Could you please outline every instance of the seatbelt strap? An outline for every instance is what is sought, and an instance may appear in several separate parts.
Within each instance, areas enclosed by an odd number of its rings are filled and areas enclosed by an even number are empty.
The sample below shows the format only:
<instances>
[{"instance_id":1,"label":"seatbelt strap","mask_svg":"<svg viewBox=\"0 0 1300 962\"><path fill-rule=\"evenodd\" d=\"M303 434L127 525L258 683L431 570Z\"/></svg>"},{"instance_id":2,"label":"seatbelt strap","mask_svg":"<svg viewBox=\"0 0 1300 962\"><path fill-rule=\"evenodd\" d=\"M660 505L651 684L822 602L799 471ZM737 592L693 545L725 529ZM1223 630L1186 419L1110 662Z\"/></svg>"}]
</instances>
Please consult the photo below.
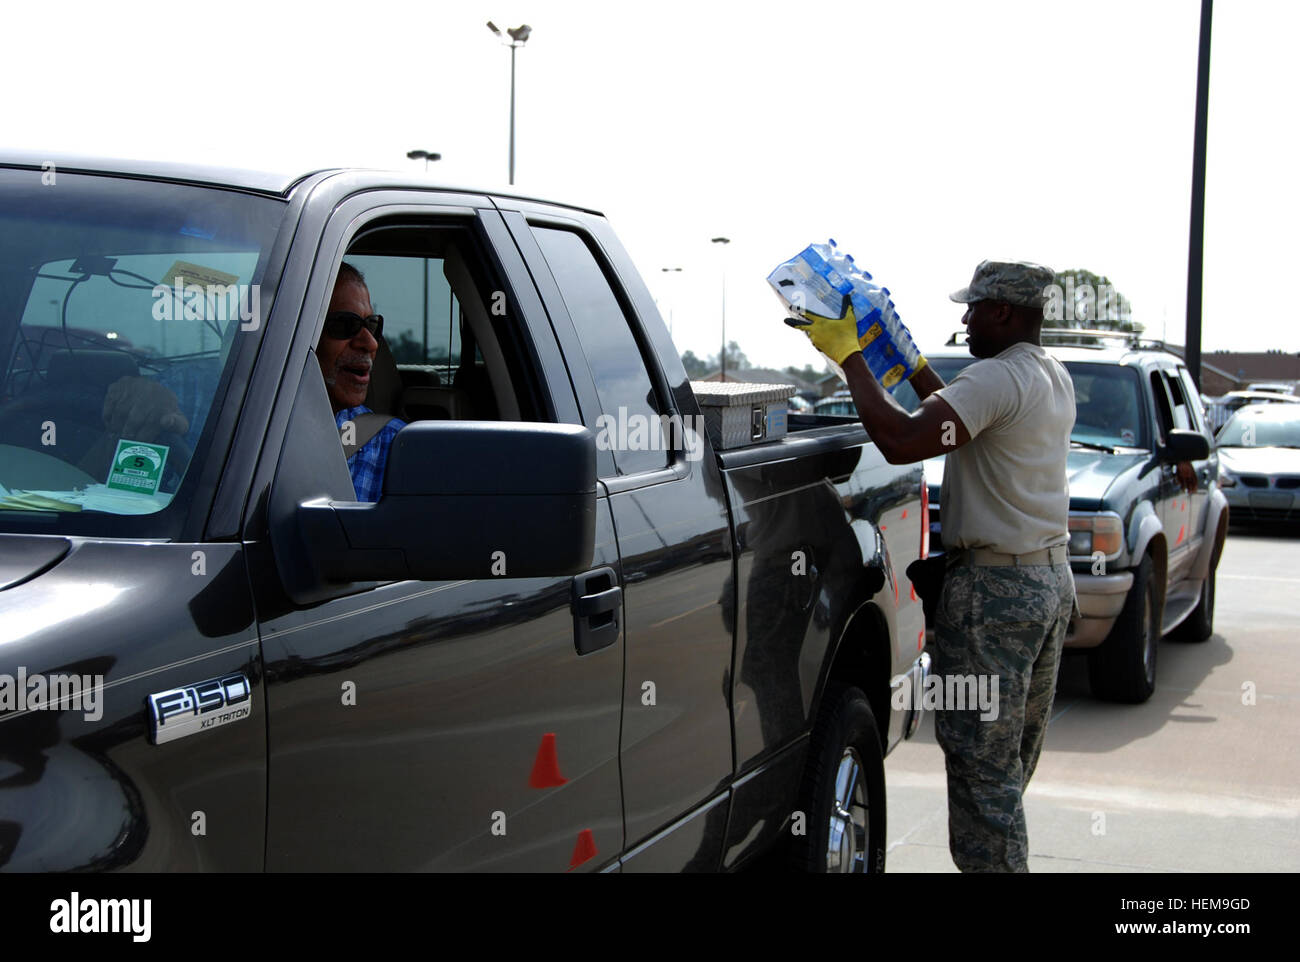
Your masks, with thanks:
<instances>
[{"instance_id":1,"label":"seatbelt strap","mask_svg":"<svg viewBox=\"0 0 1300 962\"><path fill-rule=\"evenodd\" d=\"M351 419L354 435L352 444L343 443L345 455L348 460L379 433L393 419L391 415L371 412L367 412ZM340 429L340 440L342 441L348 422L344 422L344 427Z\"/></svg>"}]
</instances>

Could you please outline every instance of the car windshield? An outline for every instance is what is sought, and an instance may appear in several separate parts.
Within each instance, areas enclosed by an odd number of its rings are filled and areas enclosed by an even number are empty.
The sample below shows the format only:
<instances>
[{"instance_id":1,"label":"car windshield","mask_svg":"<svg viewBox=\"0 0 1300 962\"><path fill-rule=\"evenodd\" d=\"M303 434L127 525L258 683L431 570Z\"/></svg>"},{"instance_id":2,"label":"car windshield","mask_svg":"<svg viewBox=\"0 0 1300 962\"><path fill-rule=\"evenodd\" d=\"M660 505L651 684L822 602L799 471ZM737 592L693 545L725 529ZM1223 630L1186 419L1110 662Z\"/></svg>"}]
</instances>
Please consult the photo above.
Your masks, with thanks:
<instances>
[{"instance_id":1,"label":"car windshield","mask_svg":"<svg viewBox=\"0 0 1300 962\"><path fill-rule=\"evenodd\" d=\"M1076 423L1071 435L1072 440L1086 444L1114 447L1147 448L1149 444L1145 421L1141 414L1138 376L1135 370L1124 366L1083 361L1068 361L1063 364L1072 379L1076 396ZM929 358L929 363L939 377L946 383L977 359L971 357ZM902 385L894 396L909 413L919 405L910 385Z\"/></svg>"},{"instance_id":2,"label":"car windshield","mask_svg":"<svg viewBox=\"0 0 1300 962\"><path fill-rule=\"evenodd\" d=\"M189 507L223 400L233 346L241 335L256 335L268 304L259 283L286 205L278 200L230 191L122 178L8 169L0 172L0 530L138 536L159 530L145 515L176 521Z\"/></svg>"},{"instance_id":3,"label":"car windshield","mask_svg":"<svg viewBox=\"0 0 1300 962\"><path fill-rule=\"evenodd\" d=\"M1266 447L1270 446L1300 448L1300 405L1270 405L1266 408L1244 408L1235 413L1220 431L1217 440L1218 447Z\"/></svg>"}]
</instances>

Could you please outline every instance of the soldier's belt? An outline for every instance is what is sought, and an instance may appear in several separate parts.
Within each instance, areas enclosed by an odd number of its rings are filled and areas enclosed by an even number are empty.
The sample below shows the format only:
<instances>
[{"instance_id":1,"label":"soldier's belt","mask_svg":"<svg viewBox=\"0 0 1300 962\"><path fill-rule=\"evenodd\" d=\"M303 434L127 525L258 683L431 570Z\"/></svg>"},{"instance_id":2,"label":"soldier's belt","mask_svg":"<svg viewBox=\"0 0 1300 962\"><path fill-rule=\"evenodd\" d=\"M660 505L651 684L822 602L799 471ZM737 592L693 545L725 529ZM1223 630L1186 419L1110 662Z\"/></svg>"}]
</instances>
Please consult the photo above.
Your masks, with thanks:
<instances>
[{"instance_id":1,"label":"soldier's belt","mask_svg":"<svg viewBox=\"0 0 1300 962\"><path fill-rule=\"evenodd\" d=\"M1049 565L1068 563L1068 545L1059 545L1024 554L1011 554L999 552L986 548L974 548L960 549L962 559L969 564L979 566L1016 566Z\"/></svg>"}]
</instances>

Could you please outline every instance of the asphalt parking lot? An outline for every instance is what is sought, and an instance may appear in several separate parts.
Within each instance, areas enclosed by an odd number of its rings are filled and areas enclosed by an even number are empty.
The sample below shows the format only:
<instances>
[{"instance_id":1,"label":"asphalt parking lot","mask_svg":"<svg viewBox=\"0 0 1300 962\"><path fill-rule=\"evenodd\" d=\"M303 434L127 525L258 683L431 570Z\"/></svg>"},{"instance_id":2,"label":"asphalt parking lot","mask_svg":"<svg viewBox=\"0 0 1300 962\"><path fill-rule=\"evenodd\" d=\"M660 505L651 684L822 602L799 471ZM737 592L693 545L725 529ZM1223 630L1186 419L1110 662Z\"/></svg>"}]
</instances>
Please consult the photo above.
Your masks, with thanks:
<instances>
[{"instance_id":1,"label":"asphalt parking lot","mask_svg":"<svg viewBox=\"0 0 1300 962\"><path fill-rule=\"evenodd\" d=\"M1214 635L1203 644L1160 643L1156 692L1145 705L1100 703L1090 695L1085 660L1071 656L1064 662L1044 751L1025 798L1032 872L1300 871L1300 573L1300 531L1232 530L1219 567ZM888 822L888 872L956 872L947 847L947 812L943 755L935 740L932 716L926 718L916 736L896 749L887 760Z\"/></svg>"}]
</instances>

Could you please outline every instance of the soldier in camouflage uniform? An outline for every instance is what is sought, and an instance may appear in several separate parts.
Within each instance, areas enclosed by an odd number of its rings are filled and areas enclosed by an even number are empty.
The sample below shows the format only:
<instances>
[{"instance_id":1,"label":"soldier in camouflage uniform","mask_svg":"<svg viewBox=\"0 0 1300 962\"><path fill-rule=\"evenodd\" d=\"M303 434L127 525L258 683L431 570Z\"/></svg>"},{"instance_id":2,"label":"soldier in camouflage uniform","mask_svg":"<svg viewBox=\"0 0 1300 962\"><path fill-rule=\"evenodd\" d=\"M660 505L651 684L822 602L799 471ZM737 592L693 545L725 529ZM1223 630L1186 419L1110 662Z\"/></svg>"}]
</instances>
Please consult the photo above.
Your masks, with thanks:
<instances>
[{"instance_id":1,"label":"soldier in camouflage uniform","mask_svg":"<svg viewBox=\"0 0 1300 962\"><path fill-rule=\"evenodd\" d=\"M998 711L995 718L983 717L978 706L959 709L949 705L936 713L936 734L947 760L950 852L961 871L1027 871L1028 846L1022 800L1024 790L1036 766L1050 714L1062 647L1074 600L1074 584L1068 564L999 566L958 563L949 569L939 607L936 631L935 671L941 676L998 676Z\"/></svg>"},{"instance_id":2,"label":"soldier in camouflage uniform","mask_svg":"<svg viewBox=\"0 0 1300 962\"><path fill-rule=\"evenodd\" d=\"M955 676L997 679L997 711L984 713L978 705L945 705L936 715L936 734L945 754L948 779L950 852L961 871L1027 871L1028 850L1022 795L1038 761L1051 708L1064 637L1074 605L1074 584L1067 557L1068 484L1065 465L1076 411L1072 381L1062 365L1045 353L1039 344L1045 288L1054 280L1052 270L1029 263L984 261L968 287L950 297L969 306L964 316L970 352L978 359L945 385L924 361L910 380L922 404L909 415L873 379L859 350L856 319L807 316L805 330L814 345L843 368L864 426L890 463L908 463L944 454L946 461L941 499L944 541L949 565L937 608L935 669L941 680Z\"/></svg>"}]
</instances>

